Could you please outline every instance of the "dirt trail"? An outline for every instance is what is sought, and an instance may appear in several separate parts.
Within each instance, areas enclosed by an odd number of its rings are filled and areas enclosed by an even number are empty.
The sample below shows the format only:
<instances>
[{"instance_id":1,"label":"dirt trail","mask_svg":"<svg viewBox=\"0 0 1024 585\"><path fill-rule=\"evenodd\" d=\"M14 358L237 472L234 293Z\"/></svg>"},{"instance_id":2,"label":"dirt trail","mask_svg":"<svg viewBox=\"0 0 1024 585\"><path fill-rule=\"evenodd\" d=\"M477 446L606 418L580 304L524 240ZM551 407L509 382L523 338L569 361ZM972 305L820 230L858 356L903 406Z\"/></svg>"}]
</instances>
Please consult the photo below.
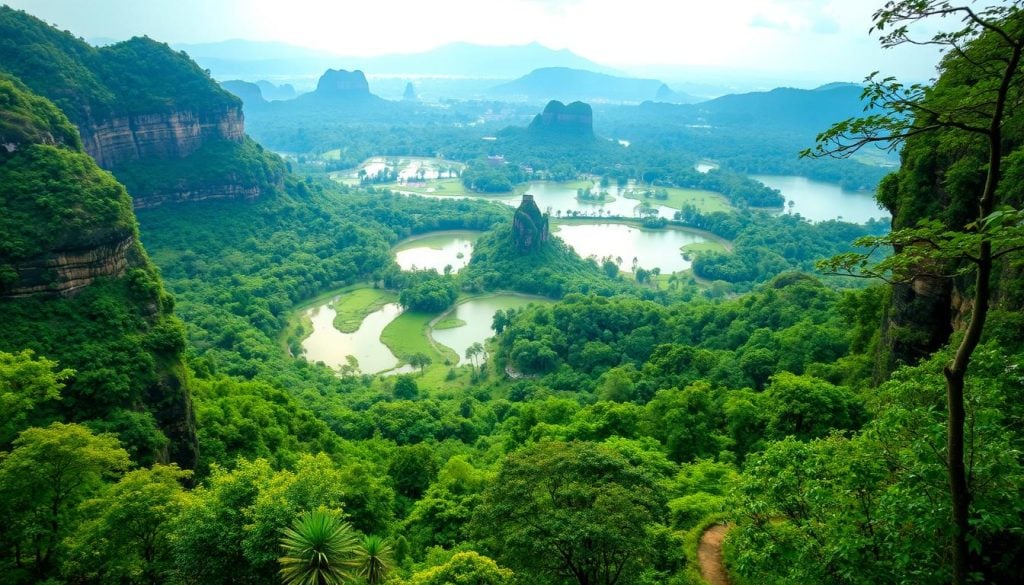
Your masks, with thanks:
<instances>
[{"instance_id":1,"label":"dirt trail","mask_svg":"<svg viewBox=\"0 0 1024 585\"><path fill-rule=\"evenodd\" d=\"M715 525L704 532L699 543L698 554L701 576L711 585L729 585L727 574L723 566L721 544L730 527L723 525Z\"/></svg>"}]
</instances>

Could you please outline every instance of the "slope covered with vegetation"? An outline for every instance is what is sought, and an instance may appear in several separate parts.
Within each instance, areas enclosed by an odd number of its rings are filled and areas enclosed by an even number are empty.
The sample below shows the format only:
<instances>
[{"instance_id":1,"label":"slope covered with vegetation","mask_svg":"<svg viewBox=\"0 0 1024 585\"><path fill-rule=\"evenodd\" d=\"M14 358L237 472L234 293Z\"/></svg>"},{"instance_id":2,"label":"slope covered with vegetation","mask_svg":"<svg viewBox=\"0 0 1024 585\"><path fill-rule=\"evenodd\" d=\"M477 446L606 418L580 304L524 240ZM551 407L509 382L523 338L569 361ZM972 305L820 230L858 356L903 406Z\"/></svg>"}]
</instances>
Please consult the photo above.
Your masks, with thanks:
<instances>
[{"instance_id":1,"label":"slope covered with vegetation","mask_svg":"<svg viewBox=\"0 0 1024 585\"><path fill-rule=\"evenodd\" d=\"M254 202L212 201L140 210L138 231L125 189L88 160L60 113L15 82L0 82L0 130L18 138L17 149L0 151L3 276L12 283L24 258L47 254L49 242L118 229L133 237L127 268L69 294L0 298L0 572L8 583L321 583L699 585L698 541L709 525L725 524L725 565L734 583L1016 583L1024 558L1024 463L1021 288L1020 112L988 110L993 82L1012 106L1019 98L1024 14L1015 4L975 15L1003 33L953 35L968 57L947 57L936 87L886 95L893 118L871 119L906 141L902 169L885 181L879 197L894 213L896 230L735 210L705 214L684 207L677 220L730 237L733 254L697 254L693 273L732 282L732 289L676 277L642 284L621 274L616 263L585 260L541 228L549 220L536 208L525 228L505 205L477 200L425 198L288 174L279 190ZM302 357L303 309L349 287L423 309L415 319L439 318L455 298L505 289L548 296L545 301L493 314L494 338L465 356L470 363L439 363L397 376L371 376L310 362ZM411 235L453 229L482 231L469 264L456 274L400 270L391 246ZM918 345L935 340L900 313L905 292L939 291L953 309L920 324L940 324L946 335L894 369L893 337ZM621 171L675 183L695 172L686 156L646 158L635 148ZM613 143L556 153L569 176L584 166L614 174ZM986 142L953 123L933 134L928 110L954 112L961 127L996 114ZM822 268L899 282L860 287L809 272L815 257L837 255ZM726 172L701 179L737 183L734 202L772 194L746 189L738 174ZM978 59L1010 69L999 84L965 63ZM855 255L843 242L854 239L892 251L879 258ZM195 433L199 454L171 434L173 419ZM956 467L965 470L966 506L956 483ZM923 19L919 1L896 5ZM848 139L849 124L822 137Z\"/></svg>"}]
</instances>

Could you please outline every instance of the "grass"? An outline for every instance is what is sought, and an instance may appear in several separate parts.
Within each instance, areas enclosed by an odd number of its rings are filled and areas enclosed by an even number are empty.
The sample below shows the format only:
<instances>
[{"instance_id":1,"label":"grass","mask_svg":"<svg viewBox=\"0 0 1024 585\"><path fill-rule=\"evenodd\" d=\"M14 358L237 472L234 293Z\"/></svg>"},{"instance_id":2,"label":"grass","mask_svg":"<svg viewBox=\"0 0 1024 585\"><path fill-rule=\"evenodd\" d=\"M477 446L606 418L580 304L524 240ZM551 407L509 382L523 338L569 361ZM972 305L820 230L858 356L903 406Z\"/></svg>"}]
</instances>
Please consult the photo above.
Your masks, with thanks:
<instances>
[{"instance_id":1,"label":"grass","mask_svg":"<svg viewBox=\"0 0 1024 585\"><path fill-rule=\"evenodd\" d=\"M337 314L333 322L334 327L343 333L354 333L358 328L367 315L381 308L385 305L397 301L397 295L391 292L372 288L359 288L340 296L332 305Z\"/></svg>"},{"instance_id":2,"label":"grass","mask_svg":"<svg viewBox=\"0 0 1024 585\"><path fill-rule=\"evenodd\" d=\"M653 197L645 198L642 193L647 189L630 188L622 192L626 198L641 201L648 201L653 205L660 205L679 210L685 205L691 205L703 212L708 213L718 211L727 212L733 210L727 199L720 193L704 190L669 187L664 189L669 193L667 200L658 200Z\"/></svg>"},{"instance_id":3,"label":"grass","mask_svg":"<svg viewBox=\"0 0 1024 585\"><path fill-rule=\"evenodd\" d=\"M726 252L728 251L727 247L718 241L708 241L704 242L700 242L688 244L681 247L681 251L686 252Z\"/></svg>"},{"instance_id":4,"label":"grass","mask_svg":"<svg viewBox=\"0 0 1024 585\"><path fill-rule=\"evenodd\" d=\"M414 187L406 185L399 186L401 191L420 194L425 194L441 196L461 197L480 196L493 196L498 197L510 195L512 192L499 193L495 194L485 194L472 191L468 189L464 186L459 178L445 178L443 179L426 180L426 187Z\"/></svg>"},{"instance_id":5,"label":"grass","mask_svg":"<svg viewBox=\"0 0 1024 585\"><path fill-rule=\"evenodd\" d=\"M458 357L455 352L443 346L432 344L427 332L430 322L438 315L431 313L405 311L385 327L381 335L381 341L391 350L394 355L404 362L408 362L409 357L417 353L422 353L428 356L433 360L432 367L439 365L443 367L446 359L453 364L457 363Z\"/></svg>"},{"instance_id":6,"label":"grass","mask_svg":"<svg viewBox=\"0 0 1024 585\"><path fill-rule=\"evenodd\" d=\"M433 325L432 329L437 330L452 329L467 325L464 320L452 317L448 317L442 319Z\"/></svg>"}]
</instances>

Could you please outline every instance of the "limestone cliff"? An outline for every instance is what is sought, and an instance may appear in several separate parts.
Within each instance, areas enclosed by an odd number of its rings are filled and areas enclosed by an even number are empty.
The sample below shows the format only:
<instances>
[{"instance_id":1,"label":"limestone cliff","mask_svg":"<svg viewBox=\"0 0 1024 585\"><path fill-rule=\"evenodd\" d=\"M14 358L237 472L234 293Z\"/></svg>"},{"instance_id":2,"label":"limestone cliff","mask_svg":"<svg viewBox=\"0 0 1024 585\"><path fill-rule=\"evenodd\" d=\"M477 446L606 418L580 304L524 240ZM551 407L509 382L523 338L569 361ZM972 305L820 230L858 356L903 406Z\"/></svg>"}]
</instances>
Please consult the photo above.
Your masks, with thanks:
<instances>
[{"instance_id":1,"label":"limestone cliff","mask_svg":"<svg viewBox=\"0 0 1024 585\"><path fill-rule=\"evenodd\" d=\"M115 169L122 163L150 158L164 159L185 158L210 141L225 140L240 143L245 136L242 108L233 106L214 111L177 111L166 113L152 113L114 118L80 127L83 143L86 150L104 168Z\"/></svg>"},{"instance_id":2,"label":"limestone cliff","mask_svg":"<svg viewBox=\"0 0 1024 585\"><path fill-rule=\"evenodd\" d=\"M513 220L513 238L516 248L521 252L528 253L538 250L549 239L549 230L548 217L542 213L531 194L524 194L520 205L515 212Z\"/></svg>"},{"instance_id":3,"label":"limestone cliff","mask_svg":"<svg viewBox=\"0 0 1024 585\"><path fill-rule=\"evenodd\" d=\"M124 168L142 162L183 160L207 146L223 144L240 149L246 137L241 100L223 89L184 53L172 51L168 45L140 37L98 49L25 13L0 6L0 52L0 70L18 78L34 92L54 101L78 128L85 149L102 166L120 178ZM242 192L246 197L276 188L280 184L243 180L253 173L229 173L229 169L245 165L258 165L262 162L237 156L233 163L220 169L204 168L192 174L193 180L183 185L178 176L162 183L158 165L146 165L151 174L144 183L129 184L138 207L152 206L167 201L185 201L195 199L189 193L167 194L175 189L192 192L202 190L226 198Z\"/></svg>"},{"instance_id":4,"label":"limestone cliff","mask_svg":"<svg viewBox=\"0 0 1024 585\"><path fill-rule=\"evenodd\" d=\"M593 114L591 106L582 102L574 102L567 105L559 101L553 100L547 104L542 113L537 115L529 126L529 130L533 133L580 137L593 137Z\"/></svg>"},{"instance_id":5,"label":"limestone cliff","mask_svg":"<svg viewBox=\"0 0 1024 585\"><path fill-rule=\"evenodd\" d=\"M183 326L171 315L172 299L164 293L156 271L138 240L138 229L127 190L85 153L72 125L51 102L32 94L14 79L0 77L0 136L9 147L0 148L0 324L0 351L31 349L77 372L64 390L58 409L49 418L92 422L107 431L117 433L138 462L173 461L185 467L194 467L197 457L195 422L181 358L184 347Z\"/></svg>"},{"instance_id":6,"label":"limestone cliff","mask_svg":"<svg viewBox=\"0 0 1024 585\"><path fill-rule=\"evenodd\" d=\"M361 98L370 96L369 85L363 72L359 70L352 71L328 69L319 79L315 94L323 98L342 99Z\"/></svg>"}]
</instances>

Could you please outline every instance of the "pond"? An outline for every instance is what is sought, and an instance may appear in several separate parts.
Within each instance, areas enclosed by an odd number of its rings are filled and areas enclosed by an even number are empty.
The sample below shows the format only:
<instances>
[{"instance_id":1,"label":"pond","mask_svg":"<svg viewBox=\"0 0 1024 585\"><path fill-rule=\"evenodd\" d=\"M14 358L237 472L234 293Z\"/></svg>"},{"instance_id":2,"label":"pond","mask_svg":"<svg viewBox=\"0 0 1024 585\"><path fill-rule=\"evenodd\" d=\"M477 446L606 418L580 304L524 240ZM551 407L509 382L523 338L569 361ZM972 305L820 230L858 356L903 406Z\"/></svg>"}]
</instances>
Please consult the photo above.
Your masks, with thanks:
<instances>
[{"instance_id":1,"label":"pond","mask_svg":"<svg viewBox=\"0 0 1024 585\"><path fill-rule=\"evenodd\" d=\"M458 355L461 361L465 362L465 352L472 343L482 343L495 334L491 327L494 314L499 310L506 310L525 306L532 302L547 300L536 297L513 294L499 294L471 299L459 304L442 319L458 319L466 323L458 327L431 330L431 335L434 340L454 350Z\"/></svg>"},{"instance_id":2,"label":"pond","mask_svg":"<svg viewBox=\"0 0 1024 585\"><path fill-rule=\"evenodd\" d=\"M474 243L481 232L461 231L451 231L449 232L436 232L403 240L394 249L396 260L403 271L431 269L443 274L446 266L452 266L452 273L456 273L468 264L471 258Z\"/></svg>"},{"instance_id":3,"label":"pond","mask_svg":"<svg viewBox=\"0 0 1024 585\"><path fill-rule=\"evenodd\" d=\"M634 199L627 199L616 185L603 189L611 195L611 201L581 201L577 199L577 183L562 183L546 181L534 181L526 185L524 192L521 188L516 194L482 195L474 194L444 195L432 192L418 193L403 191L398 192L408 195L417 195L441 199L455 198L497 201L513 207L518 207L522 199L521 192L533 194L539 207L544 211L550 209L552 217L575 215L587 217L617 216L629 218L637 217L641 202ZM672 220L675 210L666 206L654 205L658 216ZM603 190L594 183L589 183L595 191Z\"/></svg>"},{"instance_id":4,"label":"pond","mask_svg":"<svg viewBox=\"0 0 1024 585\"><path fill-rule=\"evenodd\" d=\"M533 194L538 205L544 211L551 210L551 216L569 215L574 211L581 215L599 217L603 215L612 215L630 218L638 216L637 211L641 202L627 198L614 186L604 189L615 199L609 202L585 201L578 201L576 188L564 184L552 182L532 182L527 185L526 193ZM655 205L658 215L671 220L676 210L663 206ZM518 206L522 198L517 196L502 201L512 206ZM599 192L601 189L595 185L594 189Z\"/></svg>"},{"instance_id":5,"label":"pond","mask_svg":"<svg viewBox=\"0 0 1024 585\"><path fill-rule=\"evenodd\" d=\"M684 245L707 242L708 239L694 232L677 229L644 229L625 224L611 223L597 223L593 224L560 224L555 234L575 249L578 254L584 258L592 256L599 260L604 257L621 258L620 270L631 271L633 258L637 259L638 266L648 269L658 267L665 274L689 269L692 263L681 256L680 248Z\"/></svg>"},{"instance_id":6,"label":"pond","mask_svg":"<svg viewBox=\"0 0 1024 585\"><path fill-rule=\"evenodd\" d=\"M306 310L306 315L311 319L313 331L302 343L303 353L307 360L313 362L319 361L335 369L347 364L347 356L354 356L358 362L359 371L365 374L373 374L395 370L400 360L380 340L380 336L385 326L397 317L403 311L397 303L390 303L366 316L355 333L342 333L333 326L336 312L330 304L341 297L335 297L331 300ZM401 370L412 370L407 366Z\"/></svg>"},{"instance_id":7,"label":"pond","mask_svg":"<svg viewBox=\"0 0 1024 585\"><path fill-rule=\"evenodd\" d=\"M814 222L838 219L855 223L863 223L872 218L880 219L890 217L887 212L879 208L871 192L865 191L849 191L835 184L816 181L798 176L772 175L751 175L751 178L759 181L772 188L779 190L787 202L784 212L788 213L790 209L788 201L795 202L791 210Z\"/></svg>"}]
</instances>

